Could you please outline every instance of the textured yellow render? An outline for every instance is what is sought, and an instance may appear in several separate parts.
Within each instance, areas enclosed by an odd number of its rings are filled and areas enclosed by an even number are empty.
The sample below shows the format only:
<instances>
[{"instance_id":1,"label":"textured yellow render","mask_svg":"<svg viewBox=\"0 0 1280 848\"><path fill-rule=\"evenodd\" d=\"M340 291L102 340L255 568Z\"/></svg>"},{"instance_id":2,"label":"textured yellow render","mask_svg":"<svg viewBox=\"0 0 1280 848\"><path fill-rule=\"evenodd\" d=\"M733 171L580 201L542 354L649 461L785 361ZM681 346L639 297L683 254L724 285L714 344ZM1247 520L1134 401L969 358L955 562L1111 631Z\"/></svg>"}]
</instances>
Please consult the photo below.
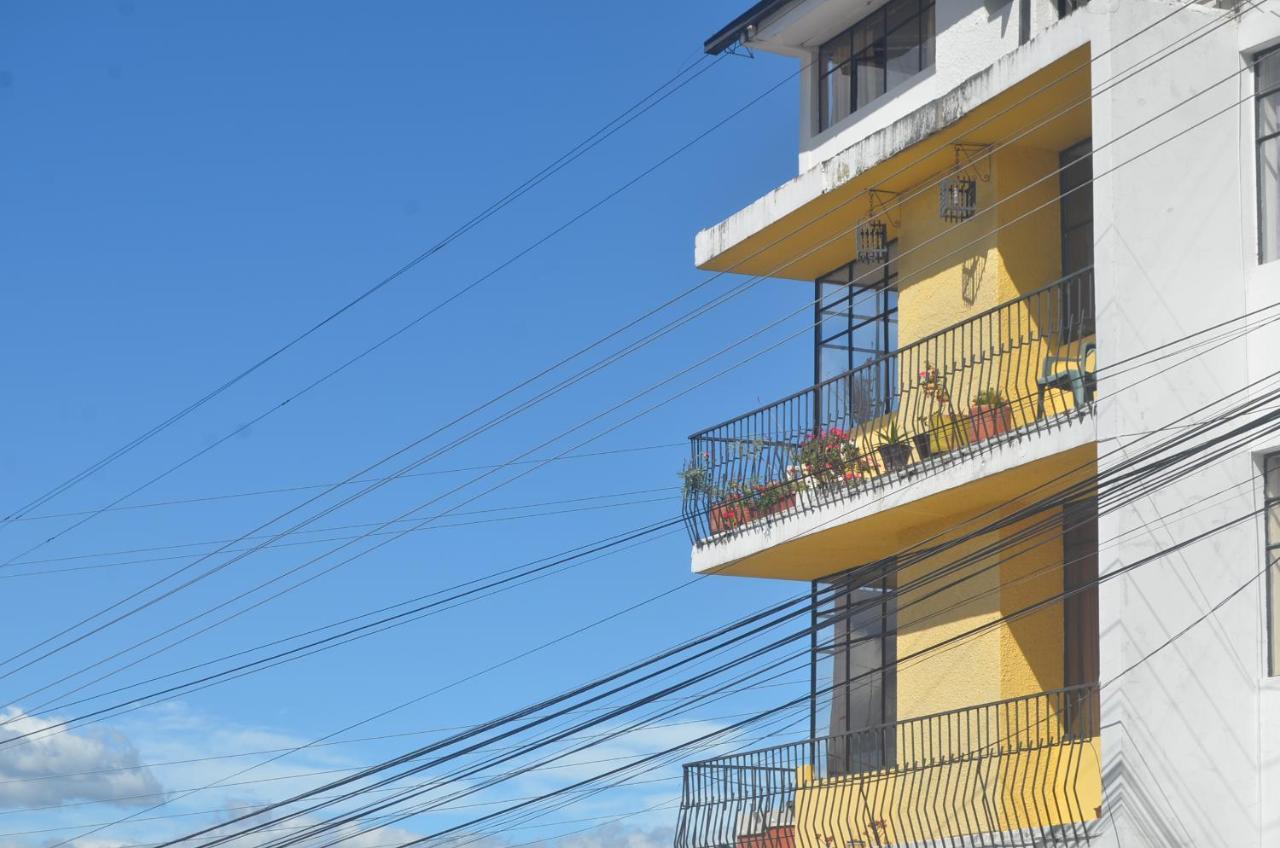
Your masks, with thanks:
<instances>
[{"instance_id":1,"label":"textured yellow render","mask_svg":"<svg viewBox=\"0 0 1280 848\"><path fill-rule=\"evenodd\" d=\"M806 768L798 775L795 808L795 843L802 848L835 848L915 843L981 833L1034 831L1095 820L1102 802L1098 738L1043 744L1014 740L1002 746L941 756L937 762L913 763L871 773L814 781Z\"/></svg>"}]
</instances>

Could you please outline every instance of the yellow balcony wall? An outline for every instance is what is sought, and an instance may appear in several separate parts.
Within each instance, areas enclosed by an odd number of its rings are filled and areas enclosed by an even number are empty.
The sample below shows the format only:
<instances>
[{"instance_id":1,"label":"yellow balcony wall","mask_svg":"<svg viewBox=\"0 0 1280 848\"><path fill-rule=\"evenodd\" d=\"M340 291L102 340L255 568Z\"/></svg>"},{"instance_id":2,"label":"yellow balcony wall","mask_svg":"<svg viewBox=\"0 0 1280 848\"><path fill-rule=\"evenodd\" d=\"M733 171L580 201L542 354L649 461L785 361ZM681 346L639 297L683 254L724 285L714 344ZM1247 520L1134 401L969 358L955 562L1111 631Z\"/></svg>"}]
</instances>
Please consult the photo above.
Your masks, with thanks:
<instances>
[{"instance_id":1,"label":"yellow balcony wall","mask_svg":"<svg viewBox=\"0 0 1280 848\"><path fill-rule=\"evenodd\" d=\"M907 765L889 770L815 781L808 768L802 768L796 779L794 838L798 848L821 848L896 845L985 833L1037 831L1091 821L1098 817L1102 801L1099 740L1096 736L1046 745L1010 743L1010 750L998 754L958 753L939 762Z\"/></svg>"}]
</instances>

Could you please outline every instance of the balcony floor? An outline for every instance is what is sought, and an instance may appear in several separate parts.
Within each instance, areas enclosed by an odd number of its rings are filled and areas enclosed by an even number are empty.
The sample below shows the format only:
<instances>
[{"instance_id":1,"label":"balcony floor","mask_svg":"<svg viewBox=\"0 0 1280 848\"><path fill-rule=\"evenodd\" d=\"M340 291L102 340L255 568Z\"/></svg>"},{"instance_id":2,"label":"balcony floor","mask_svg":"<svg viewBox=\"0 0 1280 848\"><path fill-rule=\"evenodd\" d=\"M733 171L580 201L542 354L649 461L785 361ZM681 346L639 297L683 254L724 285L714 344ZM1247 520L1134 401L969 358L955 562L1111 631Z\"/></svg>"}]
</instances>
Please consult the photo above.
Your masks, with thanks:
<instances>
[{"instance_id":1,"label":"balcony floor","mask_svg":"<svg viewBox=\"0 0 1280 848\"><path fill-rule=\"evenodd\" d=\"M970 454L958 453L952 463L924 475L907 471L875 488L855 491L833 503L794 511L694 546L691 565L694 572L803 580L807 581L884 558L921 539L926 539L966 515L1011 503L1025 495L1030 500L1050 493L1038 487L1062 488L1089 476L1096 463L1096 420L1091 411L1081 415L1063 416L1052 428L1034 431Z\"/></svg>"}]
</instances>

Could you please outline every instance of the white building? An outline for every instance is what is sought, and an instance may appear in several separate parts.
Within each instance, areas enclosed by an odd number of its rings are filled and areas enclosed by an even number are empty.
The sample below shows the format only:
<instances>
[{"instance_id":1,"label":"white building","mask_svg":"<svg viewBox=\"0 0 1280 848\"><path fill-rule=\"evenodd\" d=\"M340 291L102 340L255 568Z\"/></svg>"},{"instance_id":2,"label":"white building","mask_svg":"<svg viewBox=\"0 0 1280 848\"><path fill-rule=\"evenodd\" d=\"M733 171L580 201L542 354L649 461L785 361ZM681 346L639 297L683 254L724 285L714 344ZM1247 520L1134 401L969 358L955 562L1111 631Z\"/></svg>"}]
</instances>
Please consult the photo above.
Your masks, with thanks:
<instances>
[{"instance_id":1,"label":"white building","mask_svg":"<svg viewBox=\"0 0 1280 848\"><path fill-rule=\"evenodd\" d=\"M771 51L796 58L801 67L798 175L696 236L700 269L801 280L797 300L815 299L814 374L797 374L796 394L694 435L686 498L695 572L813 581L821 636L815 655L812 741L688 765L679 839L682 848L844 848L882 844L1280 846L1280 435L1265 415L1280 412L1280 2L1127 0L762 0L707 41L707 51Z\"/></svg>"}]
</instances>

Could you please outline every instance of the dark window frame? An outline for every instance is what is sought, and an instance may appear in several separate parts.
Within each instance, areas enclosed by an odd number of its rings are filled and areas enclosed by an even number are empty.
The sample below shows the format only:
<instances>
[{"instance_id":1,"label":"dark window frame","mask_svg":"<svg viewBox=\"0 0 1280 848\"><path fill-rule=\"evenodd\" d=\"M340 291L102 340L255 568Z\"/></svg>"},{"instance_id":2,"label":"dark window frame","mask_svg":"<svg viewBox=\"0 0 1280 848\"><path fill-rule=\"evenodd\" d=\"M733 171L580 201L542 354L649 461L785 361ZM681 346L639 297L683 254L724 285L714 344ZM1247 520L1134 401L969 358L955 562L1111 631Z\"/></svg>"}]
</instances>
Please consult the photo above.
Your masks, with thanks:
<instances>
[{"instance_id":1,"label":"dark window frame","mask_svg":"<svg viewBox=\"0 0 1280 848\"><path fill-rule=\"evenodd\" d=\"M1089 738L1097 734L1097 689L1100 679L1100 660L1098 505L1096 497L1066 503L1062 509L1063 597L1062 610L1063 656L1063 688L1069 690L1063 702L1063 729L1068 738Z\"/></svg>"},{"instance_id":2,"label":"dark window frame","mask_svg":"<svg viewBox=\"0 0 1280 848\"><path fill-rule=\"evenodd\" d=\"M1059 152L1059 229L1062 278L1083 273L1093 266L1093 238L1094 228L1092 175L1092 139L1086 138L1071 145ZM1061 286L1059 333L1062 343L1074 341L1096 334L1096 305L1092 273L1073 283ZM1087 261L1073 262L1072 237L1086 230ZM1066 214L1073 198L1078 201L1084 197L1082 204L1087 211L1087 218L1068 222ZM1084 177L1077 181L1077 171Z\"/></svg>"},{"instance_id":3,"label":"dark window frame","mask_svg":"<svg viewBox=\"0 0 1280 848\"><path fill-rule=\"evenodd\" d=\"M936 0L892 0L819 47L817 65L817 89L815 93L818 133L824 132L886 94L890 89L888 82L888 46L890 37L914 23L916 30L914 48L919 54L914 76L933 66L935 62L936 26ZM872 58L874 68L879 72L878 91L859 107L858 58L864 56ZM848 103L843 104L847 111L836 112L830 109L825 95L827 79L843 70L848 76ZM833 46L846 48L847 58L830 69L825 69L824 57L831 53ZM914 11L893 29L889 31L889 10L899 11L905 6L915 6ZM854 49L857 36L869 30L873 32L878 25L879 33L860 49ZM828 112L834 116L828 121Z\"/></svg>"},{"instance_id":4,"label":"dark window frame","mask_svg":"<svg viewBox=\"0 0 1280 848\"><path fill-rule=\"evenodd\" d=\"M827 742L827 776L859 773L888 766L895 761L897 709L897 560L891 558L812 582L811 671L811 737L817 740L824 725ZM874 621L879 629L872 638L878 647L881 669L873 675L879 700L874 709L875 717L864 723L855 720L857 713L850 696L863 687L863 680L854 681L849 678L855 640L865 641L868 637L855 635L849 630L851 620L856 618L864 624ZM819 716L820 659L824 654L832 659L831 701L825 723ZM879 602L868 606L859 615L850 611L850 603L866 602L869 598L850 599L873 592ZM843 741L857 734L864 745L856 748ZM829 627L831 642L824 646L819 634ZM882 730L873 735L859 733L873 728ZM828 597L819 603L819 595L824 593Z\"/></svg>"},{"instance_id":5,"label":"dark window frame","mask_svg":"<svg viewBox=\"0 0 1280 848\"><path fill-rule=\"evenodd\" d=\"M896 407L896 362L889 359L897 351L898 290L897 239L888 242L888 261L876 264L870 272L856 261L838 267L815 280L814 345L814 385L820 384L873 362L882 361L887 365L875 370L876 380L869 394L877 399L874 415L888 414ZM843 351L843 367L830 373L824 372L824 351ZM877 342L872 349L855 345L855 334L873 326ZM875 305L870 312L863 312L858 307L859 297L873 297ZM851 408L847 411L851 420L860 420L857 410ZM832 319L842 324L831 332ZM859 354L865 357L860 361L854 361ZM848 403L855 403L851 392Z\"/></svg>"},{"instance_id":6,"label":"dark window frame","mask_svg":"<svg viewBox=\"0 0 1280 848\"><path fill-rule=\"evenodd\" d=\"M1255 209L1256 213L1257 257L1259 264L1264 264L1280 259L1280 253L1269 257L1265 251L1264 231L1267 223L1264 219L1263 198L1268 189L1263 183L1264 174L1263 163L1263 145L1280 138L1280 129L1270 133L1262 134L1261 110L1264 99L1280 91L1280 83L1268 88L1261 88L1258 83L1260 76L1260 65L1265 60L1280 53L1280 45L1254 54L1250 61L1254 77L1254 91L1253 95L1254 113L1254 141L1256 184ZM1270 189L1280 195L1280 178ZM1280 221L1271 222L1273 226L1280 226Z\"/></svg>"},{"instance_id":7,"label":"dark window frame","mask_svg":"<svg viewBox=\"0 0 1280 848\"><path fill-rule=\"evenodd\" d=\"M1266 589L1265 593L1266 615L1267 666L1268 677L1280 677L1280 652L1277 648L1280 643L1277 632L1280 622L1277 618L1276 611L1280 601L1277 596L1280 591L1280 538L1274 538L1271 529L1273 524L1280 526L1280 451L1262 456L1264 545L1263 555L1266 568Z\"/></svg>"}]
</instances>

